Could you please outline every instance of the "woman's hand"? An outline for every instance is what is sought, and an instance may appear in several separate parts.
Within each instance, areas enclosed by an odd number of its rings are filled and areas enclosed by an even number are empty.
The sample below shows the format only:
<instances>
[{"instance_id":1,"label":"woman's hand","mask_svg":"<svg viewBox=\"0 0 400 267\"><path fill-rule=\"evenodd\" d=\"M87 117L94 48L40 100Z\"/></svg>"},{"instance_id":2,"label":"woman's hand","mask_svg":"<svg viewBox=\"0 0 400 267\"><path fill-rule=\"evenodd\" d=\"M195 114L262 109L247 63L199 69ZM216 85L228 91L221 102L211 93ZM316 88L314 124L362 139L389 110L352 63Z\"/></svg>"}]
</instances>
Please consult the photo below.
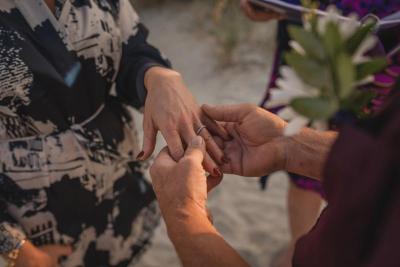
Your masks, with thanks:
<instances>
[{"instance_id":1,"label":"woman's hand","mask_svg":"<svg viewBox=\"0 0 400 267\"><path fill-rule=\"evenodd\" d=\"M184 154L184 147L196 136L196 132L205 122L210 127L201 131L201 135L206 141L206 146L209 153L205 154L204 167L212 176L220 176L220 171L217 164L221 164L224 159L224 155L212 138L208 130L226 139L228 136L225 130L205 116L194 98L185 85L180 74L172 70L160 67L153 67L146 72L145 79L145 85L148 91L144 112L144 119L143 123L144 137L143 150L138 156L138 160L143 160L149 157L153 153L156 141L157 132L160 131L167 142L170 154L175 161L181 159Z\"/></svg>"},{"instance_id":2,"label":"woman's hand","mask_svg":"<svg viewBox=\"0 0 400 267\"><path fill-rule=\"evenodd\" d=\"M283 135L283 130L287 123L275 115L261 108L248 104L224 106L213 106L205 105L201 108L212 119L223 123L226 129L233 139L222 144L225 154L229 161L221 167L225 173L231 173L243 176L258 176L267 174L285 168L286 156L285 147L286 139Z\"/></svg>"},{"instance_id":3,"label":"woman's hand","mask_svg":"<svg viewBox=\"0 0 400 267\"><path fill-rule=\"evenodd\" d=\"M271 20L279 20L284 18L284 15L281 14L274 11L265 9L262 7L258 7L253 4L248 0L241 0L240 3L243 11L247 17L254 21L261 22L265 22Z\"/></svg>"},{"instance_id":4,"label":"woman's hand","mask_svg":"<svg viewBox=\"0 0 400 267\"><path fill-rule=\"evenodd\" d=\"M57 267L59 266L58 262L61 257L68 256L72 253L72 249L68 246L56 245L50 245L37 248L31 243L27 240L21 248L15 267Z\"/></svg>"}]
</instances>

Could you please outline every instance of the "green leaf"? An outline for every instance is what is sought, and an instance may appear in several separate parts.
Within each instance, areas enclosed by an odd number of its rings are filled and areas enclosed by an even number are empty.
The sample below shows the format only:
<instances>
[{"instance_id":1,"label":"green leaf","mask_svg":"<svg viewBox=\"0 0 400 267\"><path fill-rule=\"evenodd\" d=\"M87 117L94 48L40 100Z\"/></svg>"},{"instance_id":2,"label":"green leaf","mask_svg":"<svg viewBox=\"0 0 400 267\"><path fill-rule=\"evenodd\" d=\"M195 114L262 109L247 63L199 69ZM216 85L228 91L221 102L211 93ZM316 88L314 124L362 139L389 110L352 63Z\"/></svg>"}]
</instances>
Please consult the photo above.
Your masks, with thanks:
<instances>
[{"instance_id":1,"label":"green leaf","mask_svg":"<svg viewBox=\"0 0 400 267\"><path fill-rule=\"evenodd\" d=\"M291 101L290 105L295 111L304 116L313 120L325 120L330 118L336 113L338 109L338 104L331 99L321 98L299 97L301 98L296 98Z\"/></svg>"},{"instance_id":2,"label":"green leaf","mask_svg":"<svg viewBox=\"0 0 400 267\"><path fill-rule=\"evenodd\" d=\"M336 74L338 89L338 93L340 98L344 98L351 94L354 89L355 79L355 68L350 57L346 54L343 53L338 56L337 61L337 70Z\"/></svg>"},{"instance_id":3,"label":"green leaf","mask_svg":"<svg viewBox=\"0 0 400 267\"><path fill-rule=\"evenodd\" d=\"M292 39L300 44L305 51L307 55L308 55L317 59L322 60L324 59L325 55L323 47L321 42L316 35L310 32L305 30L301 27L297 26L290 26L288 30Z\"/></svg>"},{"instance_id":4,"label":"green leaf","mask_svg":"<svg viewBox=\"0 0 400 267\"><path fill-rule=\"evenodd\" d=\"M332 22L329 22L326 27L326 31L323 37L324 43L325 49L326 47L327 52L331 58L334 58L339 51L341 50L342 46L342 42L341 37L338 26Z\"/></svg>"},{"instance_id":5,"label":"green leaf","mask_svg":"<svg viewBox=\"0 0 400 267\"><path fill-rule=\"evenodd\" d=\"M384 69L387 65L387 60L384 58L376 58L367 62L358 64L356 67L356 76L357 81L363 80L364 79L370 75L376 74L378 72Z\"/></svg>"},{"instance_id":6,"label":"green leaf","mask_svg":"<svg viewBox=\"0 0 400 267\"><path fill-rule=\"evenodd\" d=\"M369 23L360 27L346 42L346 49L349 54L352 55L355 53L362 43L375 27L376 23Z\"/></svg>"},{"instance_id":7,"label":"green leaf","mask_svg":"<svg viewBox=\"0 0 400 267\"><path fill-rule=\"evenodd\" d=\"M322 64L312 59L303 56L293 52L285 54L285 59L288 64L292 67L304 82L312 86L320 89L325 88L330 88L332 84L329 71L324 64Z\"/></svg>"}]
</instances>

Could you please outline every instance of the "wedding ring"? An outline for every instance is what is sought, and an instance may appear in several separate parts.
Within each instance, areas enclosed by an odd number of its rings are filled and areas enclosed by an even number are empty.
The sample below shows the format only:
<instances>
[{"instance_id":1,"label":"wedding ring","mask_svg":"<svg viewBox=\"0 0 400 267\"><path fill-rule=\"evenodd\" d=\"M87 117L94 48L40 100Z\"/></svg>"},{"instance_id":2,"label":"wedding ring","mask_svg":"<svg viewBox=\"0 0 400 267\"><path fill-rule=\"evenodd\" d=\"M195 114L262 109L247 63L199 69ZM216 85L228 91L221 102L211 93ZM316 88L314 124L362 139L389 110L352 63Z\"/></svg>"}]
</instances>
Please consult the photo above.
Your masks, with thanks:
<instances>
[{"instance_id":1,"label":"wedding ring","mask_svg":"<svg viewBox=\"0 0 400 267\"><path fill-rule=\"evenodd\" d=\"M198 130L196 131L196 135L200 135L202 131L203 130L207 128L205 125L201 125L203 126L200 126Z\"/></svg>"}]
</instances>

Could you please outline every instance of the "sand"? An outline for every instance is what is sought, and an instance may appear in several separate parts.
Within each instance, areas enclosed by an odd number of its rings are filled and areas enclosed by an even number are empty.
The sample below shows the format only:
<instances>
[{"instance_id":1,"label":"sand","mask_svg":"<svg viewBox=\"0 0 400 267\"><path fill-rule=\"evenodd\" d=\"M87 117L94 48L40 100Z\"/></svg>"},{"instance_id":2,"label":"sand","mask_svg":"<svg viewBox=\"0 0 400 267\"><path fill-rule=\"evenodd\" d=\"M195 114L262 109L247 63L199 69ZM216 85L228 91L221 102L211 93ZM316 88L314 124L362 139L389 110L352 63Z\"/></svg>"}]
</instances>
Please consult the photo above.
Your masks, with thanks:
<instances>
[{"instance_id":1,"label":"sand","mask_svg":"<svg viewBox=\"0 0 400 267\"><path fill-rule=\"evenodd\" d=\"M260 42L252 41L243 43L240 49L243 53L237 56L236 64L224 69L218 67L215 38L206 32L196 27L195 17L198 9L190 3L182 3L165 5L160 8L150 8L139 10L143 21L151 31L150 41L164 52L172 61L175 69L182 73L189 87L200 103L221 104L229 104L246 102L258 103L263 95L271 65L275 42L274 43L275 24L262 24L253 28L254 35L265 39L265 53L259 51ZM216 226L230 244L254 267L263 267L270 266L271 261L286 245L289 239L288 232L286 208L286 196L287 180L283 174L277 174L270 180L267 191L261 191L256 178L244 178L230 175L226 175L223 182L211 195L209 201L209 206L213 214ZM154 244L135 267L171 267L180 266L179 261L167 236L164 223L162 223L155 233ZM157 148L164 146L161 137ZM254 62L251 64L241 64L244 62ZM140 116L138 121L140 125Z\"/></svg>"}]
</instances>

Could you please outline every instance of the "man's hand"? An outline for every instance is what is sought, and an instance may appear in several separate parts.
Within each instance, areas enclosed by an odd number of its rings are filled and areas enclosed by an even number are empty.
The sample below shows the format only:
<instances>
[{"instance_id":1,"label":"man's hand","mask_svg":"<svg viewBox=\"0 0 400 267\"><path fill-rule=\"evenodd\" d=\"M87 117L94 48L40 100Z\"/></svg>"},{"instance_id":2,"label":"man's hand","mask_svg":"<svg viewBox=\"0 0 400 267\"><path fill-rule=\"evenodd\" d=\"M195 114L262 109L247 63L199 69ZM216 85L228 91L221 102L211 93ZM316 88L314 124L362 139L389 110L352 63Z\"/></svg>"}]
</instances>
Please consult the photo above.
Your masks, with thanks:
<instances>
[{"instance_id":1,"label":"man's hand","mask_svg":"<svg viewBox=\"0 0 400 267\"><path fill-rule=\"evenodd\" d=\"M265 22L271 20L279 20L284 18L284 15L281 14L274 11L265 9L262 7L258 7L253 4L248 0L241 0L240 3L243 11L247 17L254 21L261 22Z\"/></svg>"},{"instance_id":2,"label":"man's hand","mask_svg":"<svg viewBox=\"0 0 400 267\"><path fill-rule=\"evenodd\" d=\"M165 148L160 152L150 170L153 183L153 187L155 192L165 219L168 220L169 216L175 217L179 212L188 208L195 208L207 215L206 205L207 193L221 181L222 177L206 177L204 168L201 166L205 156L205 143L202 137L196 136L190 143L185 153L184 157L179 160L179 162L175 162L169 152L169 148Z\"/></svg>"},{"instance_id":3,"label":"man's hand","mask_svg":"<svg viewBox=\"0 0 400 267\"><path fill-rule=\"evenodd\" d=\"M258 176L267 174L285 168L286 154L285 143L285 137L283 137L283 130L287 123L275 115L261 108L248 104L224 106L214 106L204 105L203 110L211 119L224 123L226 129L233 139L229 141L225 141L223 145L225 154L230 161L222 166L222 170L226 173L231 173L243 176Z\"/></svg>"},{"instance_id":4,"label":"man's hand","mask_svg":"<svg viewBox=\"0 0 400 267\"><path fill-rule=\"evenodd\" d=\"M68 246L56 245L50 245L37 248L31 243L28 240L21 248L15 267L57 267L59 266L58 262L60 258L64 256L68 256L72 253L72 249Z\"/></svg>"},{"instance_id":5,"label":"man's hand","mask_svg":"<svg viewBox=\"0 0 400 267\"><path fill-rule=\"evenodd\" d=\"M247 267L249 266L226 242L213 226L207 217L206 204L207 199L208 181L201 163L205 155L205 147L204 140L200 137L195 137L191 142L186 150L185 155L178 163L173 160L166 147L161 151L150 170L154 189L164 218L167 226L168 234L176 249L178 255L184 267L199 267L208 266L231 267Z\"/></svg>"},{"instance_id":6,"label":"man's hand","mask_svg":"<svg viewBox=\"0 0 400 267\"><path fill-rule=\"evenodd\" d=\"M220 176L221 174L217 164L222 164L224 160L224 155L207 130L225 139L229 137L224 129L204 115L201 109L194 98L185 85L180 74L172 70L159 67L153 67L146 72L145 79L145 85L148 91L144 112L144 119L143 123L144 137L143 150L138 156L138 160L142 160L146 159L153 153L156 141L157 132L160 131L167 142L170 154L175 161L180 160L184 154L184 148L196 135L196 131L206 122L209 128L201 131L201 135L205 140L208 153L205 154L204 165L205 169L213 176Z\"/></svg>"}]
</instances>

